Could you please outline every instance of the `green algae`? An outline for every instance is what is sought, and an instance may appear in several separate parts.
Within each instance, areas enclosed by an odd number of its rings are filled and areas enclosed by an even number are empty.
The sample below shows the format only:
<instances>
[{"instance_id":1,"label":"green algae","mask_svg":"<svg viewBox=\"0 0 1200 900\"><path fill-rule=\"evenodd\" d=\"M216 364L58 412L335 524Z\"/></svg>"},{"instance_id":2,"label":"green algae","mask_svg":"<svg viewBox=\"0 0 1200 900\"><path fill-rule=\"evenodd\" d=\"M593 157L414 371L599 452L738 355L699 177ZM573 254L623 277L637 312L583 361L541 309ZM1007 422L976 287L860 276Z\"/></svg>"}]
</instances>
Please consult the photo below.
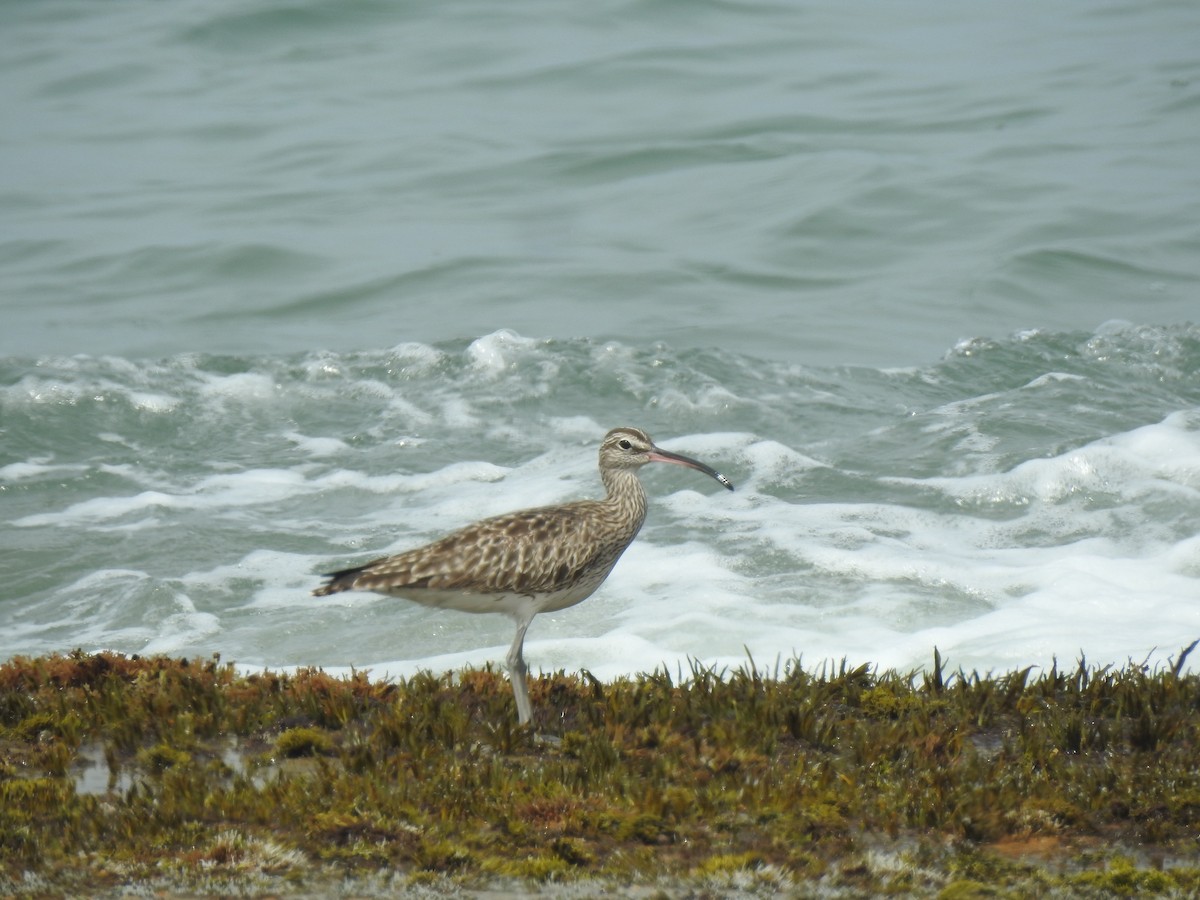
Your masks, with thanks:
<instances>
[{"instance_id":1,"label":"green algae","mask_svg":"<svg viewBox=\"0 0 1200 900\"><path fill-rule=\"evenodd\" d=\"M241 675L227 663L77 653L0 664L0 894L54 896L139 882L183 886L196 893L223 877L251 896L341 884L434 885L544 884L655 885L666 894L821 890L853 896L1193 896L1200 888L1200 680L1181 671L1189 646L1169 669L1087 667L986 675L948 672L939 655L928 673L894 673L841 664L810 672L791 661L764 675L752 663L734 672L692 667L603 684L586 673L546 675L531 682L537 732L517 726L505 677L490 669L377 683L362 673L336 679L318 670Z\"/></svg>"},{"instance_id":2,"label":"green algae","mask_svg":"<svg viewBox=\"0 0 1200 900\"><path fill-rule=\"evenodd\" d=\"M299 727L289 729L281 733L275 742L275 752L282 757L291 758L329 754L333 748L333 742L327 734L320 729L309 727Z\"/></svg>"}]
</instances>

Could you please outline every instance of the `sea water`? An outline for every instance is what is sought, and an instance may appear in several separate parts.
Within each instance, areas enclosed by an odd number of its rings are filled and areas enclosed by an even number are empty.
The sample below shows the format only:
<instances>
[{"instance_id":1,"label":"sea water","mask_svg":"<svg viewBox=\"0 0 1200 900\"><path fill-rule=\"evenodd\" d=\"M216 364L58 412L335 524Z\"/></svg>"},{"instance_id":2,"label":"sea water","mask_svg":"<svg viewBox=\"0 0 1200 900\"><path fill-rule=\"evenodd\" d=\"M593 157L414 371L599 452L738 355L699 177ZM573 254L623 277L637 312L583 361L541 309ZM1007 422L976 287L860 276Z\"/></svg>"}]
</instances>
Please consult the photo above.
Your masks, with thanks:
<instances>
[{"instance_id":1,"label":"sea water","mask_svg":"<svg viewBox=\"0 0 1200 900\"><path fill-rule=\"evenodd\" d=\"M952 668L995 670L1052 664L1165 664L1200 635L1200 59L1200 7L1163 0L1096 5L648 2L552 9L538 2L429 4L272 0L105 4L51 0L0 7L0 659L81 648L224 658L245 666L359 668L395 675L501 660L512 624L359 593L311 598L320 573L419 545L483 515L600 494L595 448L607 428L630 424L726 473L736 492L676 466L647 468L648 523L601 590L584 604L534 621L525 652L534 669L587 669L604 678L667 666L843 660L906 668L930 665L935 646Z\"/></svg>"}]
</instances>

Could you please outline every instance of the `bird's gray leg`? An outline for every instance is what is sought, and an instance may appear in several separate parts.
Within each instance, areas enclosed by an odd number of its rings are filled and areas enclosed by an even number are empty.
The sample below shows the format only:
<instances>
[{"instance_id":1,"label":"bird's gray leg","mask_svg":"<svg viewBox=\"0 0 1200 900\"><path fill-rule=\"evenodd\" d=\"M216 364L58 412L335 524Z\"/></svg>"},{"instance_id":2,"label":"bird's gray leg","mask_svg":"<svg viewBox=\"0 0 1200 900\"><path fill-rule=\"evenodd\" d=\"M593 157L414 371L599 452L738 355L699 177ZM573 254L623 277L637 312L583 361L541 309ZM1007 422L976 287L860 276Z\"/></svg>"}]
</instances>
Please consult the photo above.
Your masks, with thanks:
<instances>
[{"instance_id":1,"label":"bird's gray leg","mask_svg":"<svg viewBox=\"0 0 1200 900\"><path fill-rule=\"evenodd\" d=\"M518 617L516 634L506 659L518 712L519 724L524 725L529 723L532 717L532 709L527 687L526 678L527 668L523 658L523 643L526 631L533 617L533 615Z\"/></svg>"}]
</instances>

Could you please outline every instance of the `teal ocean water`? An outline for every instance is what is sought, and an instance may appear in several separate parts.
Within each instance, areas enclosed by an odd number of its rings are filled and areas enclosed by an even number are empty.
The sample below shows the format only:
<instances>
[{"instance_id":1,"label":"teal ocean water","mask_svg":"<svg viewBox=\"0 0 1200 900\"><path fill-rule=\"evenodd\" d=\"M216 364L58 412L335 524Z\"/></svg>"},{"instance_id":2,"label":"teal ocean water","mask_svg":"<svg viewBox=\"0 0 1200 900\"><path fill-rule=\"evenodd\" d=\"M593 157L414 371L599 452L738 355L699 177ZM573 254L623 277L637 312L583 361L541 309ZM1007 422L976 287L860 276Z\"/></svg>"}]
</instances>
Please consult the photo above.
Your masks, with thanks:
<instances>
[{"instance_id":1,"label":"teal ocean water","mask_svg":"<svg viewBox=\"0 0 1200 900\"><path fill-rule=\"evenodd\" d=\"M698 660L843 659L905 668L929 663L936 645L952 667L1003 669L1061 661L1165 661L1200 635L1200 50L1200 6L1170 2L1077 5L817 4L633 2L565 10L539 3L402 5L382 2L48 3L0 6L0 477L0 658L76 648L211 655L253 666L357 667L398 674L501 659L512 634L507 620L435 611L368 594L310 598L319 572L419 544L484 514L600 493L594 449L609 426L630 424L728 474L734 494L683 468L644 473L652 507L646 527L597 596L533 623L525 652L534 669L587 668L603 678Z\"/></svg>"}]
</instances>

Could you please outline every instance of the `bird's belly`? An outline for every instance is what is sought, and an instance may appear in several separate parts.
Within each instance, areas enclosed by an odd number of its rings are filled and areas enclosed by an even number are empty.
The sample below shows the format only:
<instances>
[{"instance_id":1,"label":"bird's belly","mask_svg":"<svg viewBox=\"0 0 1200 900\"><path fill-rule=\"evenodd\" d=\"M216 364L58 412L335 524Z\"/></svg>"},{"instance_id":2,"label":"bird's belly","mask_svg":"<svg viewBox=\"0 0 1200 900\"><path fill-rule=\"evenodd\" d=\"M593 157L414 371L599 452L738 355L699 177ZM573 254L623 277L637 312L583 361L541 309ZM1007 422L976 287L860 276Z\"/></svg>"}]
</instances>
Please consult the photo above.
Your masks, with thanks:
<instances>
[{"instance_id":1,"label":"bird's belly","mask_svg":"<svg viewBox=\"0 0 1200 900\"><path fill-rule=\"evenodd\" d=\"M564 589L549 592L533 593L500 592L490 593L420 588L402 588L391 591L375 591L415 602L425 606L475 613L496 613L518 617L544 612L560 610L576 604L589 597L604 580L600 579L585 579Z\"/></svg>"}]
</instances>

